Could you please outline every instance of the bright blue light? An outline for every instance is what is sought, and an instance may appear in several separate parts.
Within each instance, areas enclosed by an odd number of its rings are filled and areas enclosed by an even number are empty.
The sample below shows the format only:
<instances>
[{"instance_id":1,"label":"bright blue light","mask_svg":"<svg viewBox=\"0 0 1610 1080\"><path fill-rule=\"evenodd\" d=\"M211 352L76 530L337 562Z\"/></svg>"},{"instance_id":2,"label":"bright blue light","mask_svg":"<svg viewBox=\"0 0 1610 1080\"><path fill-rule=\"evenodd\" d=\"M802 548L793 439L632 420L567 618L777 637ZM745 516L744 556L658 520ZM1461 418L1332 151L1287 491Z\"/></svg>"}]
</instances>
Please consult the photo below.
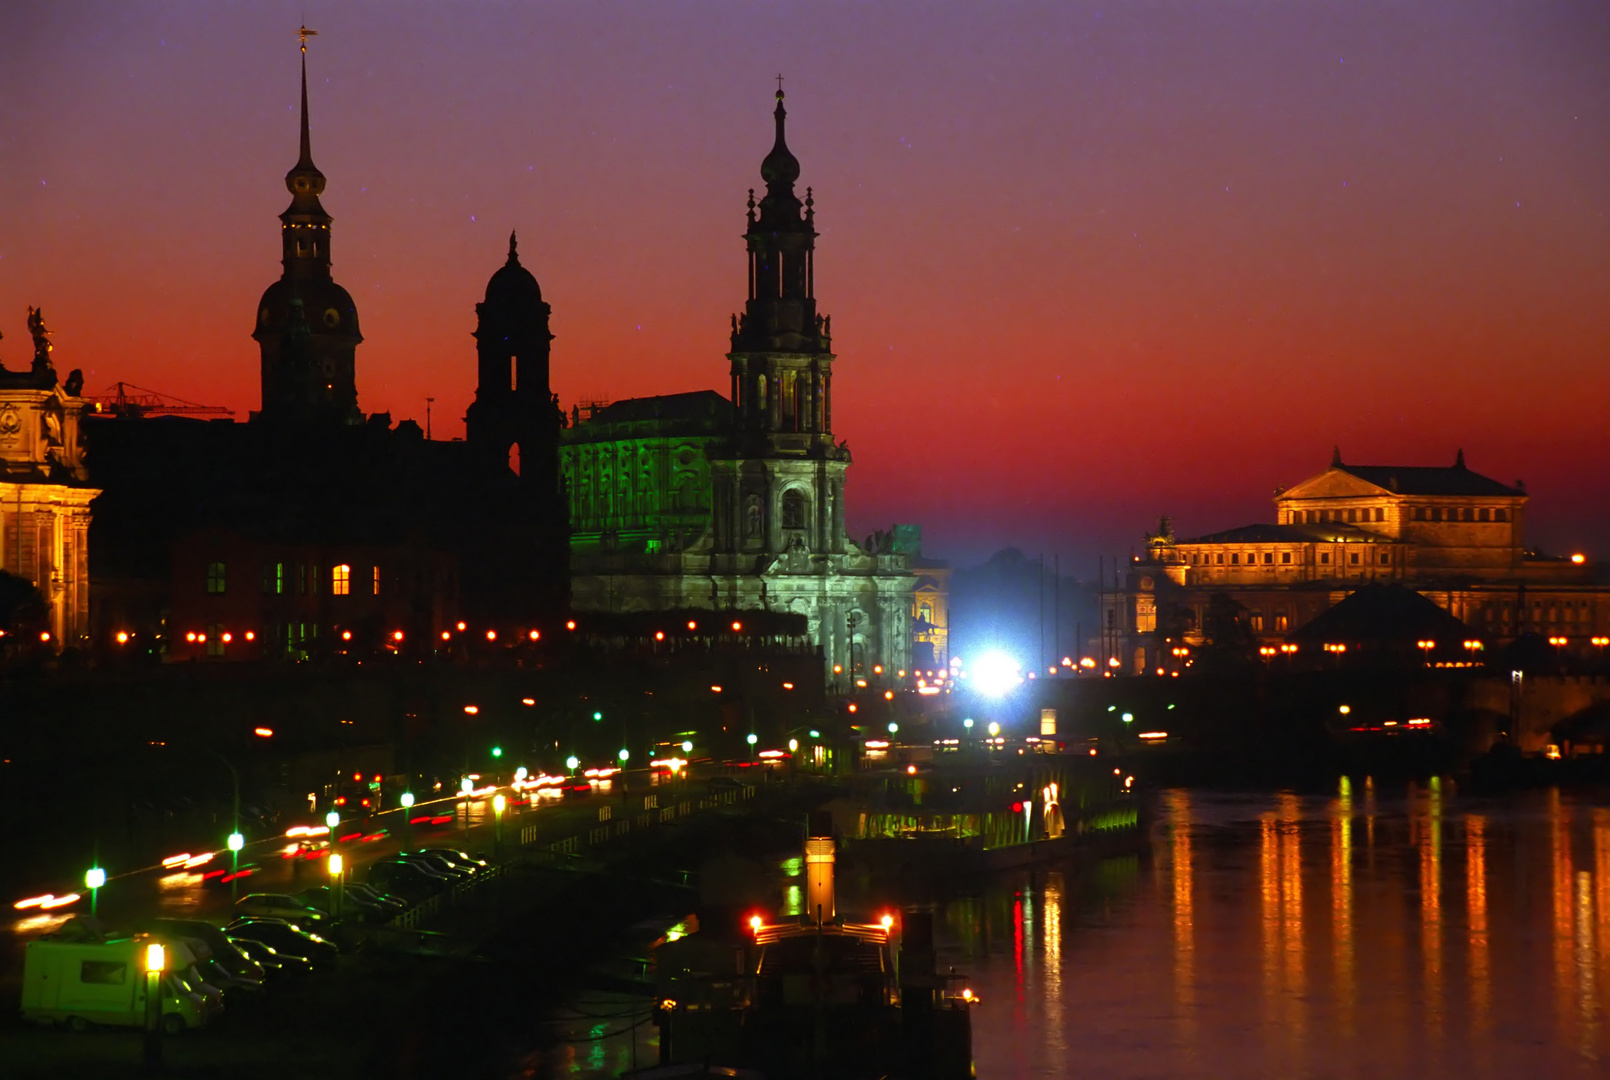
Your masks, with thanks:
<instances>
[{"instance_id":1,"label":"bright blue light","mask_svg":"<svg viewBox=\"0 0 1610 1080\"><path fill-rule=\"evenodd\" d=\"M989 697L1001 697L1008 693L1023 681L1018 663L1002 652L991 652L985 654L975 661L970 672L972 685L983 695Z\"/></svg>"}]
</instances>

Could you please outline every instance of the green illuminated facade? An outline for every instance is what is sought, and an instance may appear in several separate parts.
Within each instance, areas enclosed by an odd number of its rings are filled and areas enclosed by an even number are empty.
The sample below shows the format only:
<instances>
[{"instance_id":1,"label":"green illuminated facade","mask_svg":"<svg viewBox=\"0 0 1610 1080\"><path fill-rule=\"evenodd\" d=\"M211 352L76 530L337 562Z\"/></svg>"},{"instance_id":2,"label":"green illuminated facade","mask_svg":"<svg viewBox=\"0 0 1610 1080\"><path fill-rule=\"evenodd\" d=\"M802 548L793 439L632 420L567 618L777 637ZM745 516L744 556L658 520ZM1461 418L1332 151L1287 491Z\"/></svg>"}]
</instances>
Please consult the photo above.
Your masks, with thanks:
<instances>
[{"instance_id":1,"label":"green illuminated facade","mask_svg":"<svg viewBox=\"0 0 1610 1080\"><path fill-rule=\"evenodd\" d=\"M582 610L764 609L805 615L830 672L910 667L910 598L916 580L889 535L859 546L846 534L843 497L850 450L833 439L831 323L816 307L814 292L814 203L809 188L802 202L793 190L801 169L784 139L785 110L778 92L775 145L761 165L767 191L757 204L751 191L746 230L748 294L743 314L733 316L729 350L730 399L712 391L624 400L600 408L576 409L561 438L560 461L571 503L573 603Z\"/></svg>"}]
</instances>

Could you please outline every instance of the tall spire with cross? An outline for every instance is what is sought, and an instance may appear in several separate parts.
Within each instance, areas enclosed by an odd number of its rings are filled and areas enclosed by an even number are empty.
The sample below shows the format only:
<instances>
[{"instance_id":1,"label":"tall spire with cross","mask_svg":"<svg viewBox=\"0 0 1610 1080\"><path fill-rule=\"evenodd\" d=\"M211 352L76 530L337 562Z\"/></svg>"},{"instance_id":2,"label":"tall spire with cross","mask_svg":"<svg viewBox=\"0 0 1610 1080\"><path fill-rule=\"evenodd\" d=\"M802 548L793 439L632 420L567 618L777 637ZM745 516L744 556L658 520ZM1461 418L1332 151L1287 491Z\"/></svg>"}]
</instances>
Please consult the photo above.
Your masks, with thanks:
<instances>
[{"instance_id":1,"label":"tall spire with cross","mask_svg":"<svg viewBox=\"0 0 1610 1080\"><path fill-rule=\"evenodd\" d=\"M327 180L312 160L307 72L307 39L317 33L303 25L297 32L300 49L300 116L298 160L284 177L292 202L280 215L283 275L263 295L253 336L262 350L263 416L301 420L336 419L346 424L360 421L355 388L355 346L362 340L353 299L331 278L331 218L320 202Z\"/></svg>"}]
</instances>

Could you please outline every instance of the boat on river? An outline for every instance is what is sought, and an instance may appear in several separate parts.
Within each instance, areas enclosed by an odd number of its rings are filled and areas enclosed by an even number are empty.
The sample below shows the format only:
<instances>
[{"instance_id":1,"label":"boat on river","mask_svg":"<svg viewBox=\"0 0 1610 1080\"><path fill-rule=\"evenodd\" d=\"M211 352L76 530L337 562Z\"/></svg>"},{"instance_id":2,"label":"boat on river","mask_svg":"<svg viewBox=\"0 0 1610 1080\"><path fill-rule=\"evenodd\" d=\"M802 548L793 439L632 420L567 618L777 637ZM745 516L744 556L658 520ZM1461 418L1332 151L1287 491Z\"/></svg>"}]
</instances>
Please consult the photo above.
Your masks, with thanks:
<instances>
[{"instance_id":1,"label":"boat on river","mask_svg":"<svg viewBox=\"0 0 1610 1080\"><path fill-rule=\"evenodd\" d=\"M828 805L844 842L846 869L872 881L922 879L982 873L1049 862L1098 859L1137 851L1147 840L1134 777L1108 759L1085 755L1037 753L1021 756L903 759L891 768L857 775L850 793Z\"/></svg>"},{"instance_id":2,"label":"boat on river","mask_svg":"<svg viewBox=\"0 0 1610 1080\"><path fill-rule=\"evenodd\" d=\"M645 1078L692 1076L761 1076L769 1080L867 1080L890 1078L965 1080L973 1076L970 1013L978 1002L963 976L936 970L931 912L887 910L866 921L849 920L836 910L834 890L836 851L831 814L812 812L805 847L804 915L771 918L754 912L743 927L709 927L659 946L654 953L657 999L654 1019L660 1033L660 1063L633 1075Z\"/></svg>"}]
</instances>

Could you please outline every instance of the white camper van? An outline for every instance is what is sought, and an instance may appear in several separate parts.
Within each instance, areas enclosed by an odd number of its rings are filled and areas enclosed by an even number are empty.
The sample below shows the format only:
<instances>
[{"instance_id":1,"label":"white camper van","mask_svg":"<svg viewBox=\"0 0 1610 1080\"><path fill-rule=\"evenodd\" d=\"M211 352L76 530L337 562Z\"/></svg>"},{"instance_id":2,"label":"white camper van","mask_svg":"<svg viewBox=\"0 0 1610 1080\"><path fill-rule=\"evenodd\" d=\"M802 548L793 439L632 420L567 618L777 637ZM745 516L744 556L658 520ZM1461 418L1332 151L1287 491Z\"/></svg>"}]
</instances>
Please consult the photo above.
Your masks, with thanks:
<instances>
[{"instance_id":1,"label":"white camper van","mask_svg":"<svg viewBox=\"0 0 1610 1080\"><path fill-rule=\"evenodd\" d=\"M99 942L68 942L43 939L26 943L21 1009L24 1019L44 1023L65 1023L75 1030L83 1030L91 1024L140 1027L145 1023L146 990L145 955L147 939L125 938ZM204 997L187 989L174 970L165 971L162 980L162 1013L165 1032L174 1033L207 1024L210 1011ZM193 961L187 956L179 967L188 967Z\"/></svg>"}]
</instances>

